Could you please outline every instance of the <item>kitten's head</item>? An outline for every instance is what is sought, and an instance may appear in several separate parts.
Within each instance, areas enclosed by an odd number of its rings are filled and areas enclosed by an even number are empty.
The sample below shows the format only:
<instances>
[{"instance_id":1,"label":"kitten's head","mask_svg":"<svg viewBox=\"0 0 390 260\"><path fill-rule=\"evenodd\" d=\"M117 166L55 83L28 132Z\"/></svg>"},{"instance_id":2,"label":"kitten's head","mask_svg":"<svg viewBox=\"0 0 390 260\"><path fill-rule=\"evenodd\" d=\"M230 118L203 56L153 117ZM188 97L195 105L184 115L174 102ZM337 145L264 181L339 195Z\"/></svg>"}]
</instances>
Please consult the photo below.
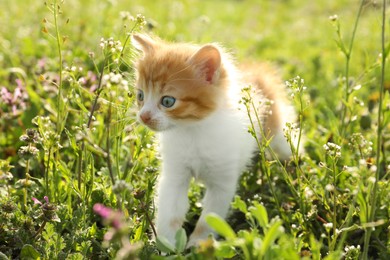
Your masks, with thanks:
<instances>
[{"instance_id":1,"label":"kitten's head","mask_svg":"<svg viewBox=\"0 0 390 260\"><path fill-rule=\"evenodd\" d=\"M137 49L143 52L143 56L136 61L137 79L137 100L139 107L139 111L137 116L139 121L155 131L162 131L203 119L216 110L224 98L226 74L221 62L222 58L220 48L214 45L206 45L201 47L197 47L189 44L174 44L152 39L149 36L137 34L133 36L133 43Z\"/></svg>"}]
</instances>

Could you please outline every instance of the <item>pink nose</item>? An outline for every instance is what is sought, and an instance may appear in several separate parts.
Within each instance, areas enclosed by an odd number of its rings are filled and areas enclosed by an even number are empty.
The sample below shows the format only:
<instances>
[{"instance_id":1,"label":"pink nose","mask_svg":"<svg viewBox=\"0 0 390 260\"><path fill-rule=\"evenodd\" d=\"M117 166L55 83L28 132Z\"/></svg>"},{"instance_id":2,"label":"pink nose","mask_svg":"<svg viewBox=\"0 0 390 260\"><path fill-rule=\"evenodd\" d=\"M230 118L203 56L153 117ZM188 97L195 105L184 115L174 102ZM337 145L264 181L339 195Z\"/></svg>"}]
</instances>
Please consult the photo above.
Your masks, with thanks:
<instances>
[{"instance_id":1,"label":"pink nose","mask_svg":"<svg viewBox=\"0 0 390 260\"><path fill-rule=\"evenodd\" d=\"M147 112L144 112L140 114L140 118L143 122L144 123L146 124L149 123L150 119L151 121L151 115L150 111L145 111Z\"/></svg>"}]
</instances>

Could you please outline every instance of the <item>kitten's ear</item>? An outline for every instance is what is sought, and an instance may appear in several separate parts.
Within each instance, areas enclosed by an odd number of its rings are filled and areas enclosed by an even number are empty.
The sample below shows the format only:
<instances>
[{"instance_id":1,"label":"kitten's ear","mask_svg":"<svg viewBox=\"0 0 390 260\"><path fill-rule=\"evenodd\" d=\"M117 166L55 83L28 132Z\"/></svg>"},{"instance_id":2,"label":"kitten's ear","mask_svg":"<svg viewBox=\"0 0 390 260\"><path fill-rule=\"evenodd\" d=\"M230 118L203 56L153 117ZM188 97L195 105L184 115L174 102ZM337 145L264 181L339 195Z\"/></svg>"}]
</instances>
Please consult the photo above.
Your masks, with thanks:
<instances>
[{"instance_id":1,"label":"kitten's ear","mask_svg":"<svg viewBox=\"0 0 390 260\"><path fill-rule=\"evenodd\" d=\"M132 37L132 43L136 49L137 49L144 52L144 54L152 53L155 48L156 44L154 40L150 37L144 34L133 34Z\"/></svg>"},{"instance_id":2,"label":"kitten's ear","mask_svg":"<svg viewBox=\"0 0 390 260\"><path fill-rule=\"evenodd\" d=\"M221 65L221 55L219 50L215 46L211 45L205 45L194 54L190 59L190 63L196 66L200 71L202 75L207 82L211 83L215 82L218 78L219 74L219 69Z\"/></svg>"}]
</instances>

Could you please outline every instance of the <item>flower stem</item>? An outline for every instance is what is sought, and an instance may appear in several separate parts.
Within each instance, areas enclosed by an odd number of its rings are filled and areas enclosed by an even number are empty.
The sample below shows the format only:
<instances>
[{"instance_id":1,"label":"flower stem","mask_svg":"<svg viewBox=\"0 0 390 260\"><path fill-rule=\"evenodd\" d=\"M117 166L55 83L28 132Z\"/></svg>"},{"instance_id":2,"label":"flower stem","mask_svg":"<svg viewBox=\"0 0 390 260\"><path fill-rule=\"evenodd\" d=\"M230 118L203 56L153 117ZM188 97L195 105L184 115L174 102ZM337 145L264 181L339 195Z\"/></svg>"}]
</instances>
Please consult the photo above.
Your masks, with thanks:
<instances>
[{"instance_id":1,"label":"flower stem","mask_svg":"<svg viewBox=\"0 0 390 260\"><path fill-rule=\"evenodd\" d=\"M29 164L30 160L28 158L26 161L26 165L25 180L23 192L23 208L26 213L27 210L27 190L29 178L30 177L29 172Z\"/></svg>"},{"instance_id":2,"label":"flower stem","mask_svg":"<svg viewBox=\"0 0 390 260\"><path fill-rule=\"evenodd\" d=\"M42 233L43 230L47 222L45 219L42 224L38 230L33 237L34 238L35 238L41 233Z\"/></svg>"},{"instance_id":3,"label":"flower stem","mask_svg":"<svg viewBox=\"0 0 390 260\"><path fill-rule=\"evenodd\" d=\"M345 71L345 92L344 101L342 104L342 117L340 135L343 138L345 134L346 130L346 129L349 124L345 123L345 120L347 115L348 105L347 106L348 102L351 92L350 91L350 81L349 77L350 69L350 64L353 48L354 41L357 29L358 24L360 19L363 7L365 0L362 0L360 4L357 16L355 21L351 39L350 42L348 50L343 51L346 58Z\"/></svg>"},{"instance_id":4,"label":"flower stem","mask_svg":"<svg viewBox=\"0 0 390 260\"><path fill-rule=\"evenodd\" d=\"M368 221L371 222L375 221L376 208L378 183L380 175L381 163L381 149L383 141L382 131L383 129L383 120L382 116L383 110L383 102L384 86L385 74L386 56L385 35L386 13L386 0L383 0L382 26L381 40L382 54L381 67L381 71L380 94L379 99L377 136L376 155L376 169L375 180L372 191L371 202L371 211L369 212L369 216ZM372 232L372 228L368 227L365 232L364 241L363 255L362 259L367 259L368 257L369 244Z\"/></svg>"},{"instance_id":5,"label":"flower stem","mask_svg":"<svg viewBox=\"0 0 390 260\"><path fill-rule=\"evenodd\" d=\"M61 124L63 124L62 115L63 98L62 97L62 88L63 76L62 78L63 66L62 47L58 22L59 7L56 0L54 0L53 5L53 14L55 31L55 35L57 46L58 55L59 61L59 81L58 86L57 107L57 132L60 136L62 129Z\"/></svg>"}]
</instances>

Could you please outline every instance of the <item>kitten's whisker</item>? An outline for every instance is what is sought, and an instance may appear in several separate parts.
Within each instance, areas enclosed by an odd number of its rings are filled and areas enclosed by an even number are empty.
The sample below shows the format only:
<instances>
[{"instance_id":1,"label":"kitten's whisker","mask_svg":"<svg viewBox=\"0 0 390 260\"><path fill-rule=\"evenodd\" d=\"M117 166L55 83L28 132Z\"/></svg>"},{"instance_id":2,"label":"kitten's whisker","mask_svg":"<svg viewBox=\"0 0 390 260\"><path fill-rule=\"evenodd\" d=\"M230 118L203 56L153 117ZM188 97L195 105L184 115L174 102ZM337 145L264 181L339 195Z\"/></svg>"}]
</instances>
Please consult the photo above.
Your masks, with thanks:
<instances>
[{"instance_id":1,"label":"kitten's whisker","mask_svg":"<svg viewBox=\"0 0 390 260\"><path fill-rule=\"evenodd\" d=\"M130 107L130 106L123 105L114 103L114 102L108 100L103 98L99 99L99 102L100 100L103 104L107 105L110 105L115 108L119 108L126 109Z\"/></svg>"}]
</instances>

